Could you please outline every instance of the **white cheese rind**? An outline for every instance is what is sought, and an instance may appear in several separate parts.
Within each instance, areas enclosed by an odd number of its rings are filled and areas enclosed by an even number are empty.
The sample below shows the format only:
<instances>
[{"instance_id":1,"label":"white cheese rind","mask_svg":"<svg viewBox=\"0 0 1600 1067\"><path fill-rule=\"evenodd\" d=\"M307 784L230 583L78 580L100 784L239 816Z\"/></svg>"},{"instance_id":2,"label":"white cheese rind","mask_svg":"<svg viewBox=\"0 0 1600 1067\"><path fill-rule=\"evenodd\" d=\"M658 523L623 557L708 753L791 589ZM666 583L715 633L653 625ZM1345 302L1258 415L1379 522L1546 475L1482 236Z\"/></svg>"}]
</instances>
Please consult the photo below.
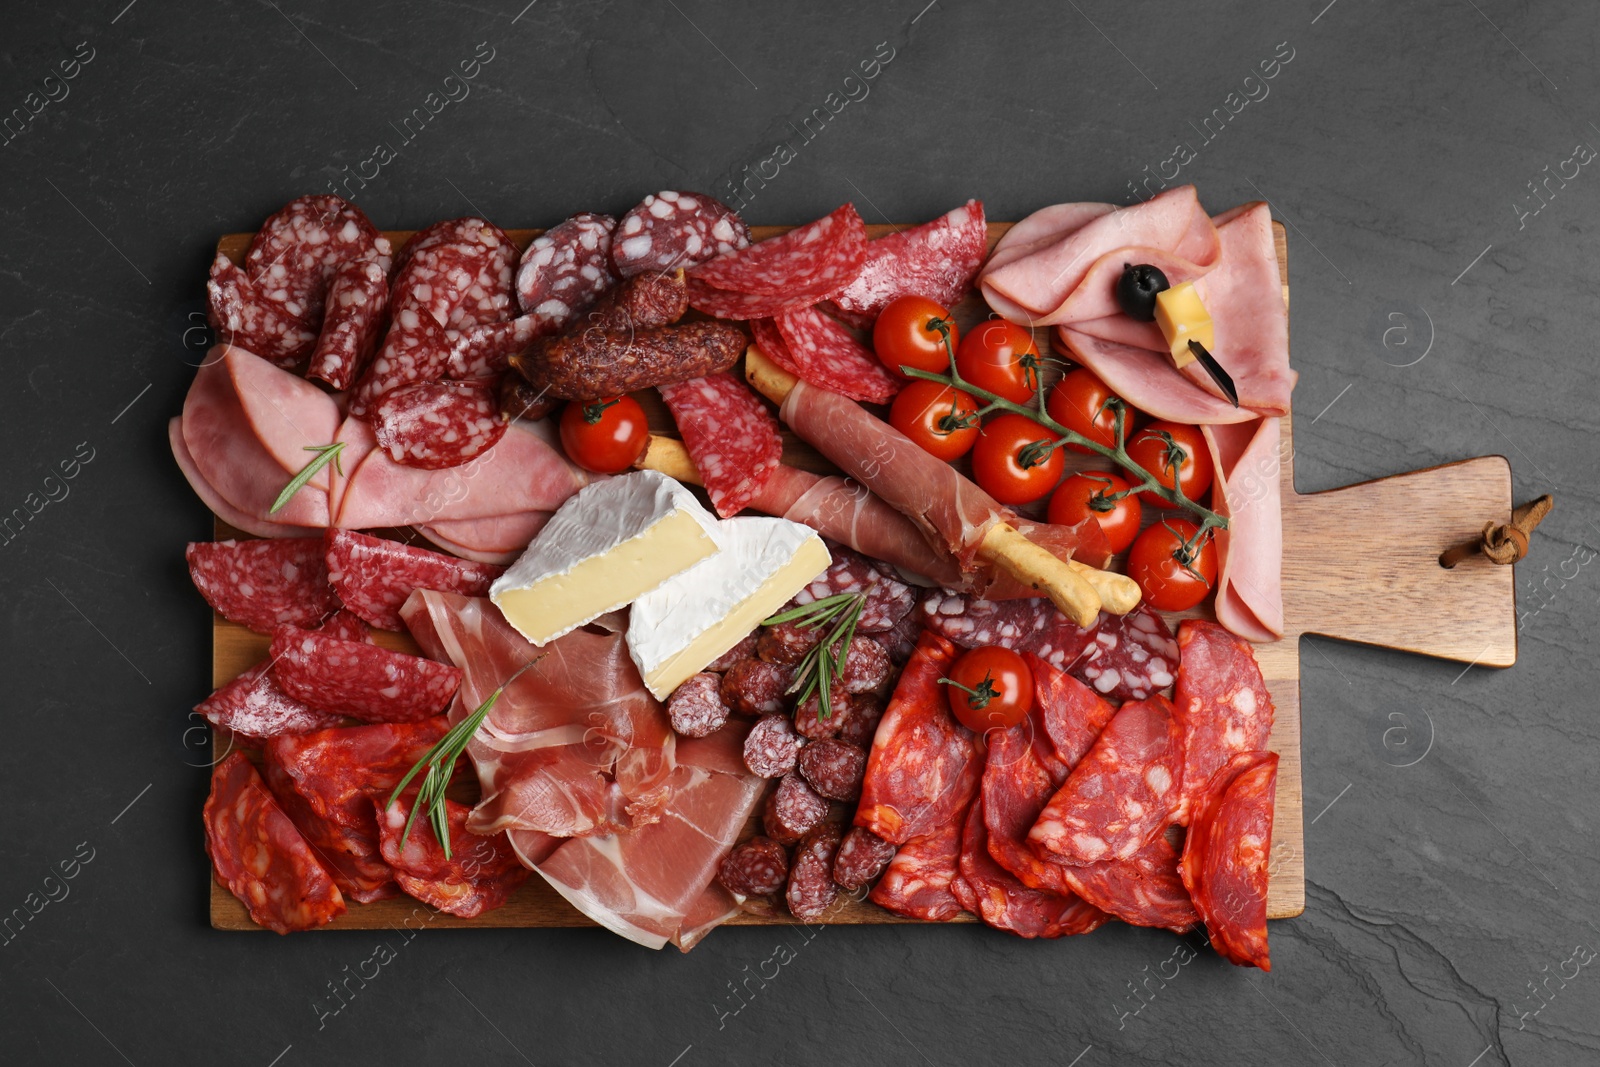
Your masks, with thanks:
<instances>
[{"instance_id":1,"label":"white cheese rind","mask_svg":"<svg viewBox=\"0 0 1600 1067\"><path fill-rule=\"evenodd\" d=\"M826 569L832 559L817 533L806 526L779 518L737 517L721 521L712 532L722 550L671 579L633 603L627 638L630 652L649 690L663 700L681 683L727 651Z\"/></svg>"},{"instance_id":2,"label":"white cheese rind","mask_svg":"<svg viewBox=\"0 0 1600 1067\"><path fill-rule=\"evenodd\" d=\"M540 646L629 602L718 551L712 532L718 522L679 482L656 472L642 470L588 485L559 509L512 567L491 585L490 597L507 619L528 641Z\"/></svg>"}]
</instances>

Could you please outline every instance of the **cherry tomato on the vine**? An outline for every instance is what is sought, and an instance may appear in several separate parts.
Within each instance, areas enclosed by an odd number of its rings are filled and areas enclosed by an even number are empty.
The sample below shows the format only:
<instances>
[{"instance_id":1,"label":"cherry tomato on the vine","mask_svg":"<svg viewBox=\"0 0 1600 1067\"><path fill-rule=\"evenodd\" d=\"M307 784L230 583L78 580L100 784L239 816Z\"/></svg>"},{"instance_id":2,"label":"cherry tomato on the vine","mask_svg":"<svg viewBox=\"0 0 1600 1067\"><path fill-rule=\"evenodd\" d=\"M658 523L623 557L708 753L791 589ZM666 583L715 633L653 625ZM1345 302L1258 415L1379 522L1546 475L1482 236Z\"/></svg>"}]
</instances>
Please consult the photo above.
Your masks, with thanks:
<instances>
[{"instance_id":1,"label":"cherry tomato on the vine","mask_svg":"<svg viewBox=\"0 0 1600 1067\"><path fill-rule=\"evenodd\" d=\"M1039 384L1040 355L1031 334L1027 329L1002 319L990 319L972 328L962 339L956 355L956 366L962 378L969 383L1019 404L1033 403Z\"/></svg>"},{"instance_id":2,"label":"cherry tomato on the vine","mask_svg":"<svg viewBox=\"0 0 1600 1067\"><path fill-rule=\"evenodd\" d=\"M1152 422L1130 437L1125 449L1132 460L1156 477L1162 485L1170 488L1174 486L1172 467L1178 451L1183 454L1178 467L1178 485L1189 500L1201 503L1203 494L1211 487L1214 477L1209 450L1200 430L1194 426L1159 420ZM1148 504L1162 508L1171 508L1175 506L1149 491L1140 494Z\"/></svg>"},{"instance_id":3,"label":"cherry tomato on the vine","mask_svg":"<svg viewBox=\"0 0 1600 1067\"><path fill-rule=\"evenodd\" d=\"M566 406L560 419L560 437L564 450L573 462L591 472L611 474L626 470L642 455L648 442L648 425L644 409L631 397L623 396L593 401L571 401Z\"/></svg>"},{"instance_id":4,"label":"cherry tomato on the vine","mask_svg":"<svg viewBox=\"0 0 1600 1067\"><path fill-rule=\"evenodd\" d=\"M1217 549L1209 533L1201 544L1193 544L1199 526L1185 519L1172 518L1161 521L1147 528L1134 543L1128 559L1127 574L1141 586L1146 604L1159 611L1182 611L1199 604L1214 587L1217 573Z\"/></svg>"},{"instance_id":5,"label":"cherry tomato on the vine","mask_svg":"<svg viewBox=\"0 0 1600 1067\"><path fill-rule=\"evenodd\" d=\"M1052 390L1047 402L1047 412L1057 423L1107 448L1115 447L1115 410L1106 402L1120 399L1088 368L1077 368L1065 374ZM1125 407L1124 424L1125 435L1131 428L1133 411ZM1091 449L1075 444L1065 446L1081 453L1090 453Z\"/></svg>"},{"instance_id":6,"label":"cherry tomato on the vine","mask_svg":"<svg viewBox=\"0 0 1600 1067\"><path fill-rule=\"evenodd\" d=\"M1090 517L1098 522L1113 553L1119 553L1127 549L1138 535L1142 516L1142 509L1137 495L1132 493L1115 500L1107 498L1129 490L1129 483L1119 475L1100 472L1086 472L1072 475L1063 481L1053 494L1048 506L1047 519L1051 524L1074 525Z\"/></svg>"},{"instance_id":7,"label":"cherry tomato on the vine","mask_svg":"<svg viewBox=\"0 0 1600 1067\"><path fill-rule=\"evenodd\" d=\"M959 341L959 334L948 309L930 299L917 296L902 296L892 301L881 310L873 328L873 346L880 360L891 373L903 379L909 377L899 368L907 366L935 373L948 373Z\"/></svg>"},{"instance_id":8,"label":"cherry tomato on the vine","mask_svg":"<svg viewBox=\"0 0 1600 1067\"><path fill-rule=\"evenodd\" d=\"M998 646L985 646L966 652L953 663L945 680L951 711L962 724L977 733L1019 725L1025 718L1035 702L1032 672L1018 652Z\"/></svg>"},{"instance_id":9,"label":"cherry tomato on the vine","mask_svg":"<svg viewBox=\"0 0 1600 1067\"><path fill-rule=\"evenodd\" d=\"M938 382L916 380L905 386L896 397L890 411L890 424L940 460L951 461L967 453L978 438L980 430L979 405L970 395Z\"/></svg>"},{"instance_id":10,"label":"cherry tomato on the vine","mask_svg":"<svg viewBox=\"0 0 1600 1067\"><path fill-rule=\"evenodd\" d=\"M1052 432L1035 421L1013 413L1007 413L993 419L984 425L971 454L974 478L982 488L1003 505L1026 504L1042 498L1055 487L1065 469L1065 457L1060 449L1052 447L1056 439Z\"/></svg>"}]
</instances>

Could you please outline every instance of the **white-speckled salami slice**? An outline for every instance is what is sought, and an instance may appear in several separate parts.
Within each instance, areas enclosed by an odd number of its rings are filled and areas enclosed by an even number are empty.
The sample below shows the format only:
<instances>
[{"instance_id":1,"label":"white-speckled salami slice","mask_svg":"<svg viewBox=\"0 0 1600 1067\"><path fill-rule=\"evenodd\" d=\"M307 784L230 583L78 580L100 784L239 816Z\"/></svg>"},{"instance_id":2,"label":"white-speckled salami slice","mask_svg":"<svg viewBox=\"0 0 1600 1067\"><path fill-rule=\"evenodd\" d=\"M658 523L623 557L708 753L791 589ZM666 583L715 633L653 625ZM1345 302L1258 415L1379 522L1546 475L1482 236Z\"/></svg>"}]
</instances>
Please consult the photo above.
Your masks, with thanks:
<instances>
[{"instance_id":1,"label":"white-speckled salami slice","mask_svg":"<svg viewBox=\"0 0 1600 1067\"><path fill-rule=\"evenodd\" d=\"M732 208L705 194L669 190L650 195L623 217L611 241L611 256L616 273L624 278L649 271L665 271L690 267L715 257L736 252L749 246L749 228Z\"/></svg>"},{"instance_id":2,"label":"white-speckled salami slice","mask_svg":"<svg viewBox=\"0 0 1600 1067\"><path fill-rule=\"evenodd\" d=\"M1113 702L1144 699L1173 685L1178 671L1180 656L1178 643L1160 615L1141 603L1133 611L1121 616L1102 613L1092 629L1092 639L1081 656L1067 668L1068 672Z\"/></svg>"},{"instance_id":3,"label":"white-speckled salami slice","mask_svg":"<svg viewBox=\"0 0 1600 1067\"><path fill-rule=\"evenodd\" d=\"M698 265L690 272L693 280L726 292L783 297L812 293L811 304L835 295L853 280L865 259L868 245L864 224L851 204L845 204L827 216L778 236Z\"/></svg>"},{"instance_id":4,"label":"white-speckled salami slice","mask_svg":"<svg viewBox=\"0 0 1600 1067\"><path fill-rule=\"evenodd\" d=\"M781 460L782 446L778 425L770 410L745 384L728 371L680 383L657 388L673 415L684 442L720 517L726 518L741 512L766 486Z\"/></svg>"},{"instance_id":5,"label":"white-speckled salami slice","mask_svg":"<svg viewBox=\"0 0 1600 1067\"><path fill-rule=\"evenodd\" d=\"M857 400L882 404L891 400L901 387L901 382L888 373L872 351L863 345L843 326L813 306L777 316L776 325L801 378L808 383Z\"/></svg>"},{"instance_id":6,"label":"white-speckled salami slice","mask_svg":"<svg viewBox=\"0 0 1600 1067\"><path fill-rule=\"evenodd\" d=\"M573 216L535 238L523 253L516 276L515 285L519 305L523 313L535 316L552 332L564 326L619 280L611 262L613 233L618 221L611 216L586 212Z\"/></svg>"},{"instance_id":7,"label":"white-speckled salami slice","mask_svg":"<svg viewBox=\"0 0 1600 1067\"><path fill-rule=\"evenodd\" d=\"M510 425L500 418L493 388L485 384L466 382L428 382L402 387L383 396L375 410L374 431L378 445L387 450L392 460L405 466L430 470L459 466L483 454L503 437Z\"/></svg>"}]
</instances>

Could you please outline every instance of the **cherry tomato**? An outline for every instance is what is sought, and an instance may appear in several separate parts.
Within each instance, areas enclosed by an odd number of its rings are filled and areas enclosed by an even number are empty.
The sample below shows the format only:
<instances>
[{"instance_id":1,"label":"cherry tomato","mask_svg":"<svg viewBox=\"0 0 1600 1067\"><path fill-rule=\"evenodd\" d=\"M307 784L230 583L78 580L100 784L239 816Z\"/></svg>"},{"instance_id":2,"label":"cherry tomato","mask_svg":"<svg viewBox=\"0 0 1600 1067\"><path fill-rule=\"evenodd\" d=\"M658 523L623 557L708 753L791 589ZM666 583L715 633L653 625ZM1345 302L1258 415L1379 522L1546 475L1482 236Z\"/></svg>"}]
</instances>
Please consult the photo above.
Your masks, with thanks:
<instances>
[{"instance_id":1,"label":"cherry tomato","mask_svg":"<svg viewBox=\"0 0 1600 1067\"><path fill-rule=\"evenodd\" d=\"M1050 431L1038 423L1021 415L1007 413L994 418L983 427L972 454L974 476L979 485L999 502L1008 505L1026 504L1042 498L1052 490L1060 479L1065 467L1065 458L1060 448L1049 448L1056 438Z\"/></svg>"},{"instance_id":2,"label":"cherry tomato","mask_svg":"<svg viewBox=\"0 0 1600 1067\"><path fill-rule=\"evenodd\" d=\"M879 358L890 372L903 379L909 377L900 371L902 365L937 373L949 373L952 354L956 349L960 336L947 308L929 299L916 296L902 296L892 301L880 312L873 329L873 346Z\"/></svg>"},{"instance_id":3,"label":"cherry tomato","mask_svg":"<svg viewBox=\"0 0 1600 1067\"><path fill-rule=\"evenodd\" d=\"M1047 412L1057 423L1107 448L1115 447L1115 411L1106 405L1108 401L1120 399L1088 368L1077 368L1064 375L1052 390L1047 402ZM1125 408L1124 425L1125 434L1131 428L1132 410ZM1070 443L1067 447L1081 453L1090 453L1091 449Z\"/></svg>"},{"instance_id":4,"label":"cherry tomato","mask_svg":"<svg viewBox=\"0 0 1600 1067\"><path fill-rule=\"evenodd\" d=\"M967 453L979 437L980 421L977 415L979 405L970 395L938 382L918 380L907 384L895 398L890 413L890 424L926 451L944 461L952 461Z\"/></svg>"},{"instance_id":5,"label":"cherry tomato","mask_svg":"<svg viewBox=\"0 0 1600 1067\"><path fill-rule=\"evenodd\" d=\"M1054 492L1048 506L1047 520L1053 524L1074 525L1092 516L1099 524L1113 553L1122 553L1138 536L1143 510L1136 494L1130 494L1114 501L1105 497L1129 490L1129 482L1117 475L1098 471L1071 475Z\"/></svg>"},{"instance_id":6,"label":"cherry tomato","mask_svg":"<svg viewBox=\"0 0 1600 1067\"><path fill-rule=\"evenodd\" d=\"M977 733L1019 725L1025 718L1035 702L1032 671L1018 653L999 646L985 646L966 652L952 664L946 683L951 711L962 724Z\"/></svg>"},{"instance_id":7,"label":"cherry tomato","mask_svg":"<svg viewBox=\"0 0 1600 1067\"><path fill-rule=\"evenodd\" d=\"M1184 519L1171 518L1148 527L1135 541L1128 559L1127 574L1141 586L1146 604L1159 611L1182 611L1199 604L1214 587L1217 573L1217 549L1209 534L1203 544L1184 550L1184 543L1193 538L1199 528L1196 524Z\"/></svg>"},{"instance_id":8,"label":"cherry tomato","mask_svg":"<svg viewBox=\"0 0 1600 1067\"><path fill-rule=\"evenodd\" d=\"M1183 457L1178 469L1178 485L1190 500L1200 502L1202 495L1212 486L1213 474L1209 451L1200 430L1194 426L1155 420L1128 439L1126 450L1133 461L1155 476L1162 485L1170 488L1174 485L1171 467L1174 457L1172 446L1182 451ZM1175 506L1152 493L1140 493L1148 504L1162 508L1171 508Z\"/></svg>"},{"instance_id":9,"label":"cherry tomato","mask_svg":"<svg viewBox=\"0 0 1600 1067\"><path fill-rule=\"evenodd\" d=\"M1026 404L1033 402L1038 386L1039 354L1031 333L1026 329L1003 319L990 319L975 327L962 339L956 357L956 365L961 377L970 383L1017 403Z\"/></svg>"},{"instance_id":10,"label":"cherry tomato","mask_svg":"<svg viewBox=\"0 0 1600 1067\"><path fill-rule=\"evenodd\" d=\"M639 403L630 397L624 396L596 401L571 401L566 406L560 419L560 437L564 450L573 462L592 472L611 474L626 470L642 455L648 442L648 427L645 413Z\"/></svg>"}]
</instances>

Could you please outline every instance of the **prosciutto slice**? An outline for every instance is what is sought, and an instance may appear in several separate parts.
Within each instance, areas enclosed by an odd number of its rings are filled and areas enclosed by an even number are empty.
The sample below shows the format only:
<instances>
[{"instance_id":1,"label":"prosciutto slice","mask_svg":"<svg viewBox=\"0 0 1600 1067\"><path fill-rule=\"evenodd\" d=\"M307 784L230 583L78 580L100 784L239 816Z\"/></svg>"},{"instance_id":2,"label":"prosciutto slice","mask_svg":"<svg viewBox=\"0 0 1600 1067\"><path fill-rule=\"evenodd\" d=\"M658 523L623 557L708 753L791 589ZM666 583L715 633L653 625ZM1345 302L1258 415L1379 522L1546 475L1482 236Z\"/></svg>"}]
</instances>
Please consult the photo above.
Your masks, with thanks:
<instances>
[{"instance_id":1,"label":"prosciutto slice","mask_svg":"<svg viewBox=\"0 0 1600 1067\"><path fill-rule=\"evenodd\" d=\"M708 931L707 922L727 917L706 914L712 903L703 899L721 861L734 844L768 784L742 768L743 728L732 724L702 740L685 739L670 777L671 798L658 821L628 833L571 839L533 866L562 896L595 922L643 946L658 949L681 932L689 947Z\"/></svg>"},{"instance_id":2,"label":"prosciutto slice","mask_svg":"<svg viewBox=\"0 0 1600 1067\"><path fill-rule=\"evenodd\" d=\"M524 673L503 692L467 749L479 775L482 797L466 824L471 832L487 834L505 830L532 830L560 837L606 834L656 821L674 789L675 741L666 712L645 687L630 659L618 616L606 616L537 650L512 629L489 600L419 589L400 610L414 638L429 655L461 667L464 680L450 719L458 723L526 663L539 658L538 665Z\"/></svg>"}]
</instances>

